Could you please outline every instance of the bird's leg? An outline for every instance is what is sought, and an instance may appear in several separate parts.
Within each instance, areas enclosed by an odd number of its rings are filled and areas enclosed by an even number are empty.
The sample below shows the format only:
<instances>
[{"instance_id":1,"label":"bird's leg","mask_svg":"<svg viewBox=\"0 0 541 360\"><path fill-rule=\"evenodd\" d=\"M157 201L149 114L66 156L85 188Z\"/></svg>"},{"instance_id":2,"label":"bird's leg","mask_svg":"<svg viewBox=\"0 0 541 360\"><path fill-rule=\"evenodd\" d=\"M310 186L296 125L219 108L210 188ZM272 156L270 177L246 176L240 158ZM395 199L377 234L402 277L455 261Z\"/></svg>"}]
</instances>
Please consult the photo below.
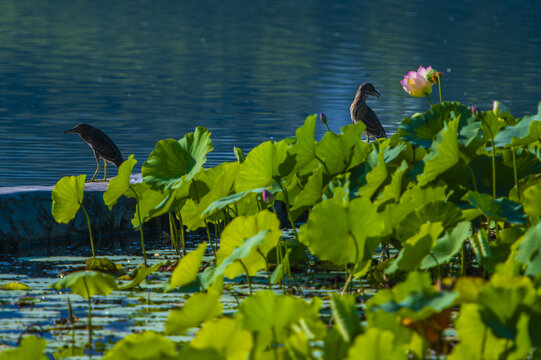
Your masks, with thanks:
<instances>
[{"instance_id":1,"label":"bird's leg","mask_svg":"<svg viewBox=\"0 0 541 360\"><path fill-rule=\"evenodd\" d=\"M101 168L100 162L100 158L95 152L95 155L97 163L97 168L95 172L90 181L90 182L94 182L94 180L96 176L99 172Z\"/></svg>"},{"instance_id":2,"label":"bird's leg","mask_svg":"<svg viewBox=\"0 0 541 360\"><path fill-rule=\"evenodd\" d=\"M102 180L106 181L107 177L107 172L108 164L106 160L104 158L104 166L105 164L104 169L104 179Z\"/></svg>"}]
</instances>

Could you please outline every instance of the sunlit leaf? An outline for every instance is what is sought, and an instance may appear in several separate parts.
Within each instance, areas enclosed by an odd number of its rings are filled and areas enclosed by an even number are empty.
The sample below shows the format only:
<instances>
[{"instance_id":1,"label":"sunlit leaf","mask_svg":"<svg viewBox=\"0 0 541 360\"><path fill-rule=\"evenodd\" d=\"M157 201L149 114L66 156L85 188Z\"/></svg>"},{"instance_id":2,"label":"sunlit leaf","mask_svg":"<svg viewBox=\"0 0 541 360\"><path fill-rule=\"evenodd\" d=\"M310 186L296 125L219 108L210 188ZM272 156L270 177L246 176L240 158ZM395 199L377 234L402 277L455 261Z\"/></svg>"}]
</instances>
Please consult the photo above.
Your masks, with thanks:
<instances>
[{"instance_id":1,"label":"sunlit leaf","mask_svg":"<svg viewBox=\"0 0 541 360\"><path fill-rule=\"evenodd\" d=\"M352 342L355 337L362 332L360 321L360 317L356 307L355 297L352 295L344 295L340 296L334 292L331 297L331 304L332 314L335 325L346 342Z\"/></svg>"},{"instance_id":2,"label":"sunlit leaf","mask_svg":"<svg viewBox=\"0 0 541 360\"><path fill-rule=\"evenodd\" d=\"M190 180L201 168L206 161L206 154L213 150L213 145L210 139L210 132L203 127L197 126L194 133L188 133L181 139L177 141L173 139L167 139L159 141L147 160L142 167L143 180L153 187L165 190L177 188L183 184L181 182Z\"/></svg>"},{"instance_id":3,"label":"sunlit leaf","mask_svg":"<svg viewBox=\"0 0 541 360\"><path fill-rule=\"evenodd\" d=\"M454 120L449 121L441 132L437 137L427 156L423 159L425 166L422 174L417 177L420 186L424 186L433 180L439 175L458 163L460 156L458 145L457 136L459 122L459 118Z\"/></svg>"},{"instance_id":4,"label":"sunlit leaf","mask_svg":"<svg viewBox=\"0 0 541 360\"><path fill-rule=\"evenodd\" d=\"M470 236L471 228L471 223L467 221L464 221L457 224L450 232L446 232L446 234L438 239L436 244L424 258L419 269L426 269L446 263L455 255L459 252L465 240Z\"/></svg>"},{"instance_id":5,"label":"sunlit leaf","mask_svg":"<svg viewBox=\"0 0 541 360\"><path fill-rule=\"evenodd\" d=\"M219 316L222 314L222 305L220 301L220 294L213 291L206 293L197 293L193 295L188 299L180 310L172 310L169 315L165 323L165 330L167 334L184 334L187 329L198 326L202 323Z\"/></svg>"},{"instance_id":6,"label":"sunlit leaf","mask_svg":"<svg viewBox=\"0 0 541 360\"><path fill-rule=\"evenodd\" d=\"M70 274L54 283L51 287L58 289L70 289L72 292L85 298L91 297L95 295L107 295L112 291L118 288L115 278L111 275L94 271L78 271Z\"/></svg>"},{"instance_id":7,"label":"sunlit leaf","mask_svg":"<svg viewBox=\"0 0 541 360\"><path fill-rule=\"evenodd\" d=\"M281 177L288 175L288 171L283 172L284 168L291 170L295 164L294 157L288 154L289 145L286 141L281 141L276 143L272 141L267 141L254 148L247 156L245 161L241 164L238 175L235 181L236 191L240 192L269 186Z\"/></svg>"},{"instance_id":8,"label":"sunlit leaf","mask_svg":"<svg viewBox=\"0 0 541 360\"><path fill-rule=\"evenodd\" d=\"M86 175L80 175L78 176L68 176L64 177L58 181L52 191L52 214L56 221L60 223L69 223L76 215L82 203L84 191Z\"/></svg>"},{"instance_id":9,"label":"sunlit leaf","mask_svg":"<svg viewBox=\"0 0 541 360\"><path fill-rule=\"evenodd\" d=\"M143 264L141 264L138 268L137 273L134 279L129 283L118 288L120 290L128 290L132 289L140 284L145 280L147 276L156 271L162 266L165 265L161 262L149 267L148 267Z\"/></svg>"},{"instance_id":10,"label":"sunlit leaf","mask_svg":"<svg viewBox=\"0 0 541 360\"><path fill-rule=\"evenodd\" d=\"M31 359L36 360L47 360L48 358L43 353L46 347L47 343L45 339L34 336L27 336L22 338L19 347L12 349L3 350L0 354L0 360L27 360Z\"/></svg>"},{"instance_id":11,"label":"sunlit leaf","mask_svg":"<svg viewBox=\"0 0 541 360\"><path fill-rule=\"evenodd\" d=\"M205 322L200 330L190 344L193 348L202 350L205 349L212 349L229 360L245 359L252 348L253 341L250 332L243 328L240 322L234 319L228 318L223 318L212 320Z\"/></svg>"},{"instance_id":12,"label":"sunlit leaf","mask_svg":"<svg viewBox=\"0 0 541 360\"><path fill-rule=\"evenodd\" d=\"M407 359L405 343L400 346L395 346L395 336L391 331L375 328L369 328L365 333L356 337L354 343L349 350L347 360L382 360Z\"/></svg>"},{"instance_id":13,"label":"sunlit leaf","mask_svg":"<svg viewBox=\"0 0 541 360\"><path fill-rule=\"evenodd\" d=\"M173 341L152 331L143 331L145 332L132 334L126 336L116 343L112 349L105 352L104 360L129 360L140 359L142 360L151 359L170 360L177 359L176 345Z\"/></svg>"},{"instance_id":14,"label":"sunlit leaf","mask_svg":"<svg viewBox=\"0 0 541 360\"><path fill-rule=\"evenodd\" d=\"M10 291L14 290L17 291L23 291L30 290L30 287L27 285L23 283L17 282L9 282L1 285L0 288L1 290Z\"/></svg>"},{"instance_id":15,"label":"sunlit leaf","mask_svg":"<svg viewBox=\"0 0 541 360\"><path fill-rule=\"evenodd\" d=\"M292 147L291 152L295 155L296 165L299 169L311 162L315 156L316 143L314 135L315 130L315 126L317 119L317 115L314 114L307 117L303 126L299 127L296 131L296 136L297 142Z\"/></svg>"},{"instance_id":16,"label":"sunlit leaf","mask_svg":"<svg viewBox=\"0 0 541 360\"><path fill-rule=\"evenodd\" d=\"M130 176L134 166L138 162L134 158L133 154L119 166L117 176L110 180L107 189L103 194L104 204L111 210L121 196L124 195L128 197L134 197L135 194L130 189Z\"/></svg>"},{"instance_id":17,"label":"sunlit leaf","mask_svg":"<svg viewBox=\"0 0 541 360\"><path fill-rule=\"evenodd\" d=\"M242 250L237 250L236 257L233 261L229 260L230 264L225 268L225 276L229 278L233 278L245 272L244 268L237 260L241 260L248 270L250 277L254 275L260 270L265 268L266 264L265 258L268 252L277 245L278 241L281 236L280 225L279 221L275 214L269 211L262 211L257 214L250 216L239 216L232 220L221 233L220 248L216 254L217 260L217 265L219 266L234 253L235 249L242 248ZM261 233L263 231L269 231L263 238L263 242L252 240L253 244L249 244L247 240Z\"/></svg>"},{"instance_id":18,"label":"sunlit leaf","mask_svg":"<svg viewBox=\"0 0 541 360\"><path fill-rule=\"evenodd\" d=\"M284 330L302 319L319 321L318 312L322 301L318 298L313 298L311 304L302 299L290 296L276 295L273 291L267 290L263 290L245 299L240 305L238 311L237 316L245 328L254 332L258 332L262 335L269 335L274 333L278 342L286 335Z\"/></svg>"},{"instance_id":19,"label":"sunlit leaf","mask_svg":"<svg viewBox=\"0 0 541 360\"><path fill-rule=\"evenodd\" d=\"M308 246L311 252L323 260L328 260L338 265L360 261L366 257L370 257L380 243L378 237L383 229L383 222L372 202L365 198L357 198L344 206L343 200L338 198L332 198L321 202L312 209L307 223L301 227L299 237L301 242Z\"/></svg>"},{"instance_id":20,"label":"sunlit leaf","mask_svg":"<svg viewBox=\"0 0 541 360\"><path fill-rule=\"evenodd\" d=\"M524 212L530 216L541 216L541 184L537 184L527 188L524 192L523 195L522 203L524 207Z\"/></svg>"},{"instance_id":21,"label":"sunlit leaf","mask_svg":"<svg viewBox=\"0 0 541 360\"><path fill-rule=\"evenodd\" d=\"M197 277L207 245L207 242L202 242L197 248L181 258L174 270L170 278L169 284L165 287L165 292L168 292L176 288L193 282Z\"/></svg>"},{"instance_id":22,"label":"sunlit leaf","mask_svg":"<svg viewBox=\"0 0 541 360\"><path fill-rule=\"evenodd\" d=\"M527 266L525 274L529 276L536 276L541 273L541 222L529 228L520 242L518 246L518 253L516 257L516 260Z\"/></svg>"},{"instance_id":23,"label":"sunlit leaf","mask_svg":"<svg viewBox=\"0 0 541 360\"><path fill-rule=\"evenodd\" d=\"M384 158L385 153L383 149L381 149L377 157L378 159L377 165L370 170L366 175L366 185L359 188L358 192L359 196L364 196L370 198L373 196L380 186L384 183L387 178L388 174L387 167ZM390 142L386 139L386 143Z\"/></svg>"},{"instance_id":24,"label":"sunlit leaf","mask_svg":"<svg viewBox=\"0 0 541 360\"><path fill-rule=\"evenodd\" d=\"M221 199L215 201L209 205L202 215L204 217L208 217L212 216L218 212L228 207L236 204L248 197L253 197L254 202L257 195L262 193L266 188L258 188L238 193L227 196Z\"/></svg>"}]
</instances>

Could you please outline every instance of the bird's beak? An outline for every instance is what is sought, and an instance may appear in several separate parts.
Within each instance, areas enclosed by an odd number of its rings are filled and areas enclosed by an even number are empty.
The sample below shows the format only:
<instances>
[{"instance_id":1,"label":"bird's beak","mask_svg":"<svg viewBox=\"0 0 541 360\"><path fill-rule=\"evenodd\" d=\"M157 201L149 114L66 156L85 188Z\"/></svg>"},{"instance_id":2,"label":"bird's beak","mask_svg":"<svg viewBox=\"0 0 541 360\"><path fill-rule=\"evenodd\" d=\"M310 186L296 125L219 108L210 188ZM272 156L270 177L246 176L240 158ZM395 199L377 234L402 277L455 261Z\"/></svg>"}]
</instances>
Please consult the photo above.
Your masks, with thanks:
<instances>
[{"instance_id":1,"label":"bird's beak","mask_svg":"<svg viewBox=\"0 0 541 360\"><path fill-rule=\"evenodd\" d=\"M378 91L374 89L374 91L373 95L379 97L380 97L380 95Z\"/></svg>"},{"instance_id":2,"label":"bird's beak","mask_svg":"<svg viewBox=\"0 0 541 360\"><path fill-rule=\"evenodd\" d=\"M74 128L64 131L64 134L70 133L74 133L76 132L75 128Z\"/></svg>"}]
</instances>

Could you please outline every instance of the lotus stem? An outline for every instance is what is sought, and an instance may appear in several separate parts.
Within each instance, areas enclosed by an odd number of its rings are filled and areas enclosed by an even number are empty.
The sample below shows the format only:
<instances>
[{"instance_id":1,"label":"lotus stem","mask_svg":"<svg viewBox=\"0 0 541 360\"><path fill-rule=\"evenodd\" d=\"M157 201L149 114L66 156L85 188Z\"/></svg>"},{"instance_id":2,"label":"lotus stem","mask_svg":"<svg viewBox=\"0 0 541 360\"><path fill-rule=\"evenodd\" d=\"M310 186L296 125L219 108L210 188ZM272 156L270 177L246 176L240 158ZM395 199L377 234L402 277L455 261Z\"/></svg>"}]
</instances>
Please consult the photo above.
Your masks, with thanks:
<instances>
[{"instance_id":1,"label":"lotus stem","mask_svg":"<svg viewBox=\"0 0 541 360\"><path fill-rule=\"evenodd\" d=\"M180 211L178 211L177 216L179 220L179 235L181 243L183 256L185 256L187 252L186 250L185 237L184 227L182 217L182 215Z\"/></svg>"},{"instance_id":2,"label":"lotus stem","mask_svg":"<svg viewBox=\"0 0 541 360\"><path fill-rule=\"evenodd\" d=\"M433 104L428 94L425 94L426 97L431 107Z\"/></svg>"},{"instance_id":3,"label":"lotus stem","mask_svg":"<svg viewBox=\"0 0 541 360\"><path fill-rule=\"evenodd\" d=\"M320 158L316 155L315 156L315 157L323 166L328 175L332 175L331 174L325 162Z\"/></svg>"},{"instance_id":4,"label":"lotus stem","mask_svg":"<svg viewBox=\"0 0 541 360\"><path fill-rule=\"evenodd\" d=\"M143 222L142 222L140 213L139 198L137 193L130 184L129 188L131 189L135 196L136 202L136 207L139 224L139 228L141 241L142 250L144 262L145 267L147 267L147 259L144 242Z\"/></svg>"},{"instance_id":5,"label":"lotus stem","mask_svg":"<svg viewBox=\"0 0 541 360\"><path fill-rule=\"evenodd\" d=\"M491 129L490 128L486 122L481 116L480 118L482 122L483 122L489 133L491 140L492 145L491 149L492 149L491 153L492 161L492 178L493 196L494 200L496 197L496 172L495 155L496 157L495 151L495 147L494 136Z\"/></svg>"},{"instance_id":6,"label":"lotus stem","mask_svg":"<svg viewBox=\"0 0 541 360\"><path fill-rule=\"evenodd\" d=\"M324 124L326 127L328 132L332 132L328 126L326 122L324 122Z\"/></svg>"},{"instance_id":7,"label":"lotus stem","mask_svg":"<svg viewBox=\"0 0 541 360\"><path fill-rule=\"evenodd\" d=\"M177 233L176 224L174 218L174 213L171 211L168 212L169 216L170 236L171 244L175 250L176 254L180 257L180 252L178 247L177 238Z\"/></svg>"},{"instance_id":8,"label":"lotus stem","mask_svg":"<svg viewBox=\"0 0 541 360\"><path fill-rule=\"evenodd\" d=\"M288 218L289 221L293 229L295 236L296 241L299 242L299 239L297 230L291 216L289 199L287 190L281 183L277 181L278 184L282 190L284 194L284 198L286 205L286 210Z\"/></svg>"},{"instance_id":9,"label":"lotus stem","mask_svg":"<svg viewBox=\"0 0 541 360\"><path fill-rule=\"evenodd\" d=\"M93 348L92 339L92 323L91 302L91 298L87 283L85 278L83 278L83 282L88 296L88 322L89 350L89 358L92 359Z\"/></svg>"},{"instance_id":10,"label":"lotus stem","mask_svg":"<svg viewBox=\"0 0 541 360\"><path fill-rule=\"evenodd\" d=\"M250 295L253 293L252 288L250 276L247 268L244 263L241 259L236 260L239 262L244 269L246 274L247 282L249 287Z\"/></svg>"},{"instance_id":11,"label":"lotus stem","mask_svg":"<svg viewBox=\"0 0 541 360\"><path fill-rule=\"evenodd\" d=\"M517 193L518 201L521 202L521 197L520 193L518 180L517 169L516 160L515 147L512 147L513 166L514 173L514 177L515 185L517 188Z\"/></svg>"},{"instance_id":12,"label":"lotus stem","mask_svg":"<svg viewBox=\"0 0 541 360\"><path fill-rule=\"evenodd\" d=\"M81 207L86 217L87 221L88 228L91 246L92 253L92 257L95 258L95 251L93 242L93 238L92 233L90 219L87 211L83 205L81 203Z\"/></svg>"}]
</instances>

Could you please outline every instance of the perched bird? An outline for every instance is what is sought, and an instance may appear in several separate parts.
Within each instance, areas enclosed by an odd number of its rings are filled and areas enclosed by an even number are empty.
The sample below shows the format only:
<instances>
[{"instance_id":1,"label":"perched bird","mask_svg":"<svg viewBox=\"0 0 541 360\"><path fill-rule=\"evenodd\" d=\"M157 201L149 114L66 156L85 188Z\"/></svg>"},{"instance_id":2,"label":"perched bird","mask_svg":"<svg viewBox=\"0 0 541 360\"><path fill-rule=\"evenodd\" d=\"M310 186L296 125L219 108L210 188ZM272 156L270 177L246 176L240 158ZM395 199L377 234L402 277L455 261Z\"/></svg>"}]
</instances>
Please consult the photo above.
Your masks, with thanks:
<instances>
[{"instance_id":1,"label":"perched bird","mask_svg":"<svg viewBox=\"0 0 541 360\"><path fill-rule=\"evenodd\" d=\"M369 142L370 138L386 138L386 133L376 114L371 108L367 106L365 101L368 96L375 96L379 97L380 95L370 83L364 83L359 86L355 97L350 107L350 113L352 122L357 124L360 120L366 125L366 129L364 133L367 142Z\"/></svg>"},{"instance_id":2,"label":"perched bird","mask_svg":"<svg viewBox=\"0 0 541 360\"><path fill-rule=\"evenodd\" d=\"M104 133L102 131L87 124L81 123L73 128L64 132L64 134L69 133L77 133L92 149L97 162L97 168L90 181L92 182L101 169L100 162L100 158L103 158L105 166L104 173L105 171L104 182L107 177L107 162L111 162L118 168L123 162L123 158L121 153L115 143Z\"/></svg>"}]
</instances>

